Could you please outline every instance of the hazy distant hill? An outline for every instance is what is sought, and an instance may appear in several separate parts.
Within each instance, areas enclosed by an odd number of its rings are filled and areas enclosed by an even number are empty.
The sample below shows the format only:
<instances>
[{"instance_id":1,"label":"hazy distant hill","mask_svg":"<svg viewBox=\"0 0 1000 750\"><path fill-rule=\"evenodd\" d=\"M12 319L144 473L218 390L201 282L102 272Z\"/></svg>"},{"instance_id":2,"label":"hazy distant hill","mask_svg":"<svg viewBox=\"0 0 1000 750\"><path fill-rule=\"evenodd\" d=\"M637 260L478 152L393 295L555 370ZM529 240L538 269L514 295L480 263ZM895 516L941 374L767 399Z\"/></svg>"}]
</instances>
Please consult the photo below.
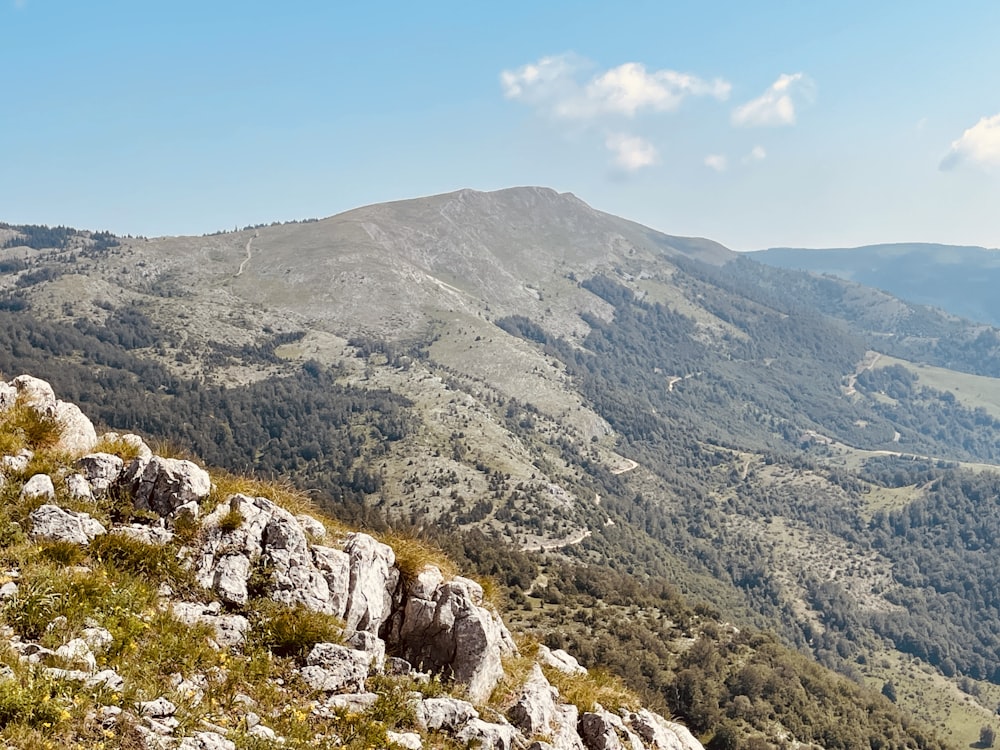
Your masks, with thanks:
<instances>
[{"instance_id":1,"label":"hazy distant hill","mask_svg":"<svg viewBox=\"0 0 1000 750\"><path fill-rule=\"evenodd\" d=\"M710 726L722 709L743 733L784 736L765 711L727 704L722 692L691 692L669 654L635 665L592 614L609 592L589 580L563 586L564 564L646 583L665 580L729 619L772 629L787 643L878 688L890 681L901 704L951 728L956 742L973 743L999 702L1000 578L991 561L1000 550L1000 486L993 471L1000 461L1000 332L858 283L767 266L704 239L678 238L593 209L573 196L538 187L486 193L467 191L360 208L324 220L270 225L201 237L117 238L73 230L4 226L0 254L0 371L39 374L105 424L159 436L229 469L281 476L309 489L330 509L371 526L408 525L429 534L482 535L465 547L473 558L488 541L529 554L541 573L527 577L510 553L496 554L486 572L531 590L517 605L547 633L564 632L565 601L591 601L590 612L574 609L574 642L656 690L673 711ZM792 736L820 742L808 726Z\"/></svg>"},{"instance_id":2,"label":"hazy distant hill","mask_svg":"<svg viewBox=\"0 0 1000 750\"><path fill-rule=\"evenodd\" d=\"M884 290L909 301L938 307L959 316L1000 326L1000 296L996 292L1000 279L1000 251L978 247L915 243L902 243L865 246L856 248L822 249L776 248L750 253L755 260L775 266L837 276Z\"/></svg>"}]
</instances>

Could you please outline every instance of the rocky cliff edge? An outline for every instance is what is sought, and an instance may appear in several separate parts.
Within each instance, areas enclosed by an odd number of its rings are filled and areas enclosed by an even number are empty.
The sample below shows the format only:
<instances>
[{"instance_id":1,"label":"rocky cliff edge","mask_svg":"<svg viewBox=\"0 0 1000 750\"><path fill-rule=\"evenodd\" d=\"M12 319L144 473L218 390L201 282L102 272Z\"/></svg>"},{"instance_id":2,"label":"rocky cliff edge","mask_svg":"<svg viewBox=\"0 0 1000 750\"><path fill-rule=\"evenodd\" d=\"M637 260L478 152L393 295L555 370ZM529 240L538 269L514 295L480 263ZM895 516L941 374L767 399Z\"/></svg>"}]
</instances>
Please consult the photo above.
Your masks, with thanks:
<instances>
[{"instance_id":1,"label":"rocky cliff edge","mask_svg":"<svg viewBox=\"0 0 1000 750\"><path fill-rule=\"evenodd\" d=\"M0 386L0 487L5 503L0 532L3 573L0 652L0 737L26 747L45 735L82 746L199 749L285 747L442 747L703 750L686 729L624 698L619 706L564 699L559 688L590 680L587 670L567 653L516 643L478 584L411 555L401 560L394 548L365 533L347 532L315 513L296 512L262 493L229 490L193 461L156 455L138 435L109 433L100 437L80 408L58 400L48 382L22 375Z\"/></svg>"}]
</instances>

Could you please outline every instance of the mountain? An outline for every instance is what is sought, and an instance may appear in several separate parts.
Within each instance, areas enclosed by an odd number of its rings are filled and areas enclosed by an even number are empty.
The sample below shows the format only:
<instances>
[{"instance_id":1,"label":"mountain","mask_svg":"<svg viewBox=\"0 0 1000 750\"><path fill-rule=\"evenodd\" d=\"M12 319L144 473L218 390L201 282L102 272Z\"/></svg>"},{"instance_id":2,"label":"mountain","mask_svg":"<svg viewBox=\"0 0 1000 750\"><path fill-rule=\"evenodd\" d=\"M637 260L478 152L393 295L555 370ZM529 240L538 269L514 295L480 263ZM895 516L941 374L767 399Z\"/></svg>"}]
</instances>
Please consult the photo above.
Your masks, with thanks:
<instances>
[{"instance_id":1,"label":"mountain","mask_svg":"<svg viewBox=\"0 0 1000 750\"><path fill-rule=\"evenodd\" d=\"M995 326L1000 325L1000 304L994 291L1000 279L1000 251L980 247L917 243L900 243L864 246L855 248L814 249L775 248L749 253L755 260L778 267L827 274L884 290L902 299L943 309L955 315Z\"/></svg>"},{"instance_id":2,"label":"mountain","mask_svg":"<svg viewBox=\"0 0 1000 750\"><path fill-rule=\"evenodd\" d=\"M637 603L671 587L726 622L773 631L777 641L889 694L957 746L975 742L1000 699L998 582L990 560L1000 535L997 429L1000 425L1000 331L848 281L765 266L707 240L671 237L592 209L576 198L536 187L488 193L467 191L358 209L328 219L259 227L202 237L120 238L63 228L7 226L0 264L0 368L4 373L39 372L101 424L154 436L232 471L279 477L307 490L332 514L372 529L405 528L429 538L501 584L512 618L549 645L593 655L709 739L725 718L738 742L778 741L795 721L775 725L770 708L747 712L737 673L698 665L660 647L658 616L632 617L619 592L634 589ZM793 737L824 744L813 731L797 724ZM720 654L737 655L747 643L719 644ZM613 613L613 631L603 629L597 610Z\"/></svg>"}]
</instances>

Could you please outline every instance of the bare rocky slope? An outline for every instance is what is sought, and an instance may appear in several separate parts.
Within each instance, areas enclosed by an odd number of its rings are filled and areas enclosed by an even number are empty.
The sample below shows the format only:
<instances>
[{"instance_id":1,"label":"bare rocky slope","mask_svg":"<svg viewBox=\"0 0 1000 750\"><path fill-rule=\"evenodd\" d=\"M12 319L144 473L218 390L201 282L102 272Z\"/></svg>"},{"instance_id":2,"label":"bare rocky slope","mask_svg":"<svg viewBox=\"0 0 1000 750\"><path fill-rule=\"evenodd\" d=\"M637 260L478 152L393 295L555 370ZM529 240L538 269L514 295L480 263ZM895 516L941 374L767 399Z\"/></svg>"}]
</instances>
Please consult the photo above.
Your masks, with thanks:
<instances>
[{"instance_id":1,"label":"bare rocky slope","mask_svg":"<svg viewBox=\"0 0 1000 750\"><path fill-rule=\"evenodd\" d=\"M155 455L140 437L130 434L98 434L78 408L57 399L48 382L22 375L0 386L0 419L3 425L0 483L10 503L2 553L8 566L3 587L0 692L0 734L10 746L32 747L45 736L71 746L212 749L277 747L336 747L645 748L702 750L687 729L633 703L626 693L620 704L578 706L563 699L554 684L587 684L588 674L569 654L523 643L520 651L480 585L360 533L348 532L317 515L291 512L268 497L223 491L205 470L191 461ZM114 609L108 601L89 601L85 607L62 606L102 580L114 587L142 587L137 576L156 590ZM178 637L188 645L168 659L155 652ZM45 567L61 560L75 563L56 569ZM129 630L140 622L141 639Z\"/></svg>"}]
</instances>

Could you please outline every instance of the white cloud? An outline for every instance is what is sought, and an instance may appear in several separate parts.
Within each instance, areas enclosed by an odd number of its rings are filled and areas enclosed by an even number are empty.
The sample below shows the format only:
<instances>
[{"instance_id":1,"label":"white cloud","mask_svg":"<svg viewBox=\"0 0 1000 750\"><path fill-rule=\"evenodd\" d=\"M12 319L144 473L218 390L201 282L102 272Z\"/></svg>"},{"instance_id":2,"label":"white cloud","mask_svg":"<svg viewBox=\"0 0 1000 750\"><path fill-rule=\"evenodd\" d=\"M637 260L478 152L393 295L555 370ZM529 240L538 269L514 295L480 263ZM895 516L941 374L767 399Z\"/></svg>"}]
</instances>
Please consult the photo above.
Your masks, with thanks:
<instances>
[{"instance_id":1,"label":"white cloud","mask_svg":"<svg viewBox=\"0 0 1000 750\"><path fill-rule=\"evenodd\" d=\"M589 119L606 115L633 117L643 111L663 112L676 110L686 98L694 96L709 96L721 101L728 98L732 86L723 79L705 80L691 74L666 69L649 71L641 63L629 62L587 77L594 65L572 53L541 58L538 62L501 72L500 81L505 97L526 102L553 116L569 119Z\"/></svg>"},{"instance_id":2,"label":"white cloud","mask_svg":"<svg viewBox=\"0 0 1000 750\"><path fill-rule=\"evenodd\" d=\"M720 173L725 171L727 169L728 163L726 156L722 154L708 154L704 160L704 164L708 167Z\"/></svg>"},{"instance_id":3,"label":"white cloud","mask_svg":"<svg viewBox=\"0 0 1000 750\"><path fill-rule=\"evenodd\" d=\"M642 168L656 164L659 160L659 153L652 144L640 137L622 133L614 133L607 136L605 143L606 147L615 154L614 163L619 167L629 172L634 172Z\"/></svg>"},{"instance_id":4,"label":"white cloud","mask_svg":"<svg viewBox=\"0 0 1000 750\"><path fill-rule=\"evenodd\" d=\"M993 168L1000 167L1000 114L982 118L973 126L965 131L960 138L953 142L949 151L940 164L940 169L949 170L964 162L970 162L986 168Z\"/></svg>"},{"instance_id":5,"label":"white cloud","mask_svg":"<svg viewBox=\"0 0 1000 750\"><path fill-rule=\"evenodd\" d=\"M766 158L767 154L764 148L759 145L755 145L748 154L746 154L742 159L743 164L749 164L762 161Z\"/></svg>"},{"instance_id":6,"label":"white cloud","mask_svg":"<svg viewBox=\"0 0 1000 750\"><path fill-rule=\"evenodd\" d=\"M796 100L810 99L814 88L812 83L802 72L792 74L782 74L761 96L738 107L732 112L732 124L739 126L775 126L794 125L796 121Z\"/></svg>"}]
</instances>

